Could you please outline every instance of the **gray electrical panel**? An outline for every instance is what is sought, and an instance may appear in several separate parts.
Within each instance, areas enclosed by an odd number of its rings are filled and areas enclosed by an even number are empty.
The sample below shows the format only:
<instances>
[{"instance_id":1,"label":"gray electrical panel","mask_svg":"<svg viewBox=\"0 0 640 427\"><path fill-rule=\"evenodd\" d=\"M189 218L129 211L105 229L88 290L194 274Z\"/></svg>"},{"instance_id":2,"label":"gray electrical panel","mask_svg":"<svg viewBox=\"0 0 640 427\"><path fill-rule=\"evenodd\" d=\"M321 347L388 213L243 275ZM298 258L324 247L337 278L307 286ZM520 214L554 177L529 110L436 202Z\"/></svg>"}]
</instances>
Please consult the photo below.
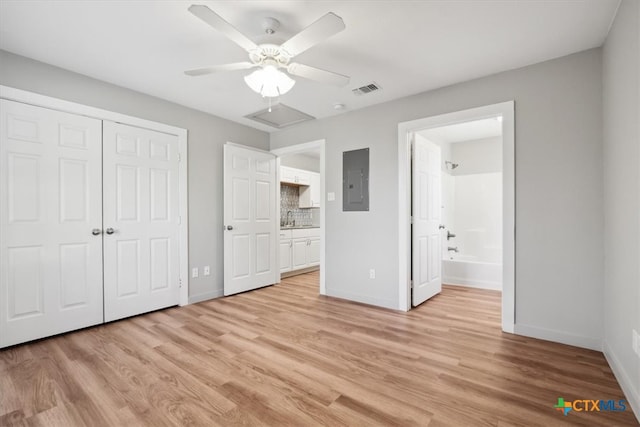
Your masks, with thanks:
<instances>
[{"instance_id":1,"label":"gray electrical panel","mask_svg":"<svg viewBox=\"0 0 640 427\"><path fill-rule=\"evenodd\" d=\"M369 148L343 152L343 211L369 211Z\"/></svg>"}]
</instances>

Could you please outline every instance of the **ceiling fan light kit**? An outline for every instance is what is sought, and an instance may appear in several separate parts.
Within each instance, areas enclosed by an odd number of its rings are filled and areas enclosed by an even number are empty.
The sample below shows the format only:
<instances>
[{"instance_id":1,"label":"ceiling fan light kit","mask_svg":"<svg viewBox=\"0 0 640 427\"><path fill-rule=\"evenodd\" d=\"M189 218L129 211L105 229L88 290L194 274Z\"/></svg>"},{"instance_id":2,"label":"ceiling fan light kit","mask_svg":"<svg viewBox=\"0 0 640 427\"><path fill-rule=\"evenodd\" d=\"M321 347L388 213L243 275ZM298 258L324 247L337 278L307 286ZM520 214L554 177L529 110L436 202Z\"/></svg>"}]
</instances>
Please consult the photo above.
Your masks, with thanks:
<instances>
[{"instance_id":1,"label":"ceiling fan light kit","mask_svg":"<svg viewBox=\"0 0 640 427\"><path fill-rule=\"evenodd\" d=\"M330 12L326 14L306 28L279 46L270 44L257 45L234 27L206 6L202 5L192 5L188 10L194 15L215 29L223 34L247 51L251 62L246 62L220 65L186 71L188 76L199 76L218 72L244 69L259 68L250 74L244 77L245 83L254 91L267 98L277 97L286 93L294 87L295 81L280 69L285 69L289 74L320 82L341 86L348 84L350 77L298 63L290 63L290 59L327 38L343 30L345 26L342 18ZM266 18L263 27L267 34L273 34L278 28L280 24L275 18Z\"/></svg>"},{"instance_id":2,"label":"ceiling fan light kit","mask_svg":"<svg viewBox=\"0 0 640 427\"><path fill-rule=\"evenodd\" d=\"M286 93L295 85L295 80L291 79L288 75L277 69L277 66L270 64L265 64L259 69L244 77L246 84L255 92L264 97L277 97Z\"/></svg>"}]
</instances>

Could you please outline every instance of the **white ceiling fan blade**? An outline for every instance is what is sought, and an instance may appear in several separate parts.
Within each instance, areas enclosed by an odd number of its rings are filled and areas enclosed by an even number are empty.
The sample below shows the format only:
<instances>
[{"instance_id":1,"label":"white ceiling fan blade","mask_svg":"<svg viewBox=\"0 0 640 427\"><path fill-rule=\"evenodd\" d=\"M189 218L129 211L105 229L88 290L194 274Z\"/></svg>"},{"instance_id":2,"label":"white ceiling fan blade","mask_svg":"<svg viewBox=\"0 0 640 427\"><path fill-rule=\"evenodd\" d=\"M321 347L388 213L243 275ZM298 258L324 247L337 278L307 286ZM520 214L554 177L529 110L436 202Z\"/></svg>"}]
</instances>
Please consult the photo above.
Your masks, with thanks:
<instances>
[{"instance_id":1,"label":"white ceiling fan blade","mask_svg":"<svg viewBox=\"0 0 640 427\"><path fill-rule=\"evenodd\" d=\"M202 5L191 5L188 9L191 13L205 22L226 36L247 51L251 51L257 48L256 44L221 17L206 6Z\"/></svg>"},{"instance_id":2,"label":"white ceiling fan blade","mask_svg":"<svg viewBox=\"0 0 640 427\"><path fill-rule=\"evenodd\" d=\"M237 63L231 63L196 69L185 71L185 74L191 76L198 76L220 72L226 71L230 71L248 69L258 66L257 65L249 62L239 62Z\"/></svg>"},{"instance_id":3,"label":"white ceiling fan blade","mask_svg":"<svg viewBox=\"0 0 640 427\"><path fill-rule=\"evenodd\" d=\"M325 15L294 36L284 43L281 47L291 57L295 56L308 49L316 44L321 42L335 34L345 29L345 25L341 17L330 12Z\"/></svg>"},{"instance_id":4,"label":"white ceiling fan blade","mask_svg":"<svg viewBox=\"0 0 640 427\"><path fill-rule=\"evenodd\" d=\"M288 65L287 70L290 74L298 76L319 82L339 86L343 86L349 83L350 77L306 65L297 63L292 63Z\"/></svg>"}]
</instances>

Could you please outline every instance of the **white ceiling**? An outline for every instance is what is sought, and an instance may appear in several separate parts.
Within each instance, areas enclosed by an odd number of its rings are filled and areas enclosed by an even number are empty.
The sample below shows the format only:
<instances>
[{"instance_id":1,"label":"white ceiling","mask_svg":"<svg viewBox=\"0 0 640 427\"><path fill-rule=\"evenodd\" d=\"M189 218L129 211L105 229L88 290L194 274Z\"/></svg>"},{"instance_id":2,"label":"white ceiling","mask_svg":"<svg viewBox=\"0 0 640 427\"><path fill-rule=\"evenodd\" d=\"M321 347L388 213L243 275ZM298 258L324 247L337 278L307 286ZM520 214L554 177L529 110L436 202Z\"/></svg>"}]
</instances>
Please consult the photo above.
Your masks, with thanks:
<instances>
[{"instance_id":1,"label":"white ceiling","mask_svg":"<svg viewBox=\"0 0 640 427\"><path fill-rule=\"evenodd\" d=\"M422 136L435 142L444 143L452 143L470 141L501 136L502 132L502 122L496 117L483 119L434 128L418 132Z\"/></svg>"},{"instance_id":2,"label":"white ceiling","mask_svg":"<svg viewBox=\"0 0 640 427\"><path fill-rule=\"evenodd\" d=\"M347 87L337 88L298 78L295 87L281 98L282 102L317 118L325 117L510 69L516 68L599 46L603 43L620 0L554 0L360 1L193 1L198 4L205 4L258 43L284 41L330 11L342 17L347 29L296 57L296 61L351 76L351 82ZM247 54L242 49L186 11L192 1L126 1L0 0L0 48L15 53L268 131L275 130L242 117L266 107L265 101L247 87L242 79L243 71L194 78L183 75L184 70L210 65L247 60ZM269 16L277 18L281 23L280 31L273 36L266 36L261 28L262 19ZM384 89L368 95L354 96L351 89L376 81ZM333 110L334 103L345 103L344 111Z\"/></svg>"}]
</instances>

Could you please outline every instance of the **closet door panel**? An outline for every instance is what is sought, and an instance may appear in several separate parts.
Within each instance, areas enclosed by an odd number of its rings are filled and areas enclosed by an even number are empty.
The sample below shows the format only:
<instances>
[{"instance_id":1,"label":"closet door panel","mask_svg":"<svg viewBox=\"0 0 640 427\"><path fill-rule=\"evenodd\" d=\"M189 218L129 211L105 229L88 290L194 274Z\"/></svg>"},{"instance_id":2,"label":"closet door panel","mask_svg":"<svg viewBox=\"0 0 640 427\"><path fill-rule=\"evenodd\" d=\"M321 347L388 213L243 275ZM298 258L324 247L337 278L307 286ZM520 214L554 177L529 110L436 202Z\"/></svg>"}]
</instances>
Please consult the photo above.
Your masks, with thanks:
<instances>
[{"instance_id":1,"label":"closet door panel","mask_svg":"<svg viewBox=\"0 0 640 427\"><path fill-rule=\"evenodd\" d=\"M6 100L0 100L0 249L0 347L11 345L100 323L103 319L102 302L102 239L100 233L93 235L92 230L102 228L101 149L101 121L89 118Z\"/></svg>"},{"instance_id":2,"label":"closet door panel","mask_svg":"<svg viewBox=\"0 0 640 427\"><path fill-rule=\"evenodd\" d=\"M105 279L104 291L105 303L105 322L179 304L178 238L178 140L176 136L116 123L105 121L103 154L104 194L105 255L104 259Z\"/></svg>"}]
</instances>

